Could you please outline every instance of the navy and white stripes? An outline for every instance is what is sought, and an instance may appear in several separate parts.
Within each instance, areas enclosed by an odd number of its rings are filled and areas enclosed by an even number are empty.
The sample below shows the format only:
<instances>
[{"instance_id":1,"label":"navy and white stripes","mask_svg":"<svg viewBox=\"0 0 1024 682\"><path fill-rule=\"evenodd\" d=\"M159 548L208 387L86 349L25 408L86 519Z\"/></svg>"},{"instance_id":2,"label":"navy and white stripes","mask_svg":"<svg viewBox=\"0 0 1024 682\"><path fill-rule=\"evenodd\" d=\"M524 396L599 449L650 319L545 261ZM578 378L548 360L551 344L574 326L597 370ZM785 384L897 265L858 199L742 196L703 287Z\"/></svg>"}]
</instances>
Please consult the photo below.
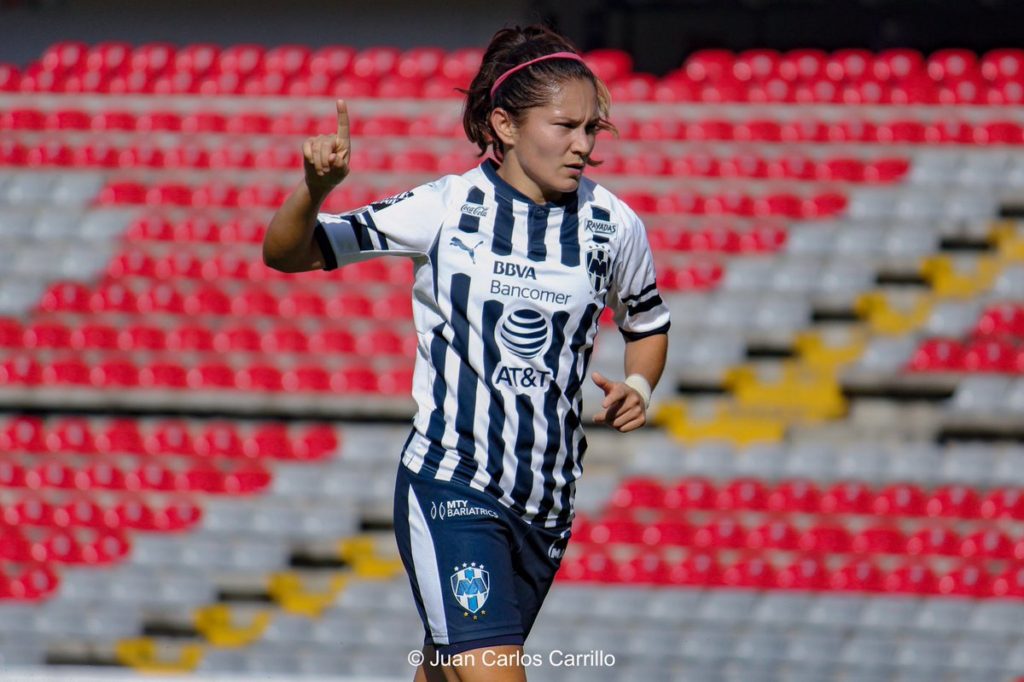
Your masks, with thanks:
<instances>
[{"instance_id":1,"label":"navy and white stripes","mask_svg":"<svg viewBox=\"0 0 1024 682\"><path fill-rule=\"evenodd\" d=\"M613 195L586 179L578 191L559 202L536 204L503 181L490 161L462 176L449 176L400 196L339 216L321 214L316 236L328 268L376 255L404 254L417 260L413 313L420 341L413 392L419 407L402 462L412 470L484 491L533 524L558 528L571 523L574 494L586 448L581 397L600 314L610 304L623 334L632 339L668 330L668 311L658 294L649 246L639 219Z\"/></svg>"}]
</instances>

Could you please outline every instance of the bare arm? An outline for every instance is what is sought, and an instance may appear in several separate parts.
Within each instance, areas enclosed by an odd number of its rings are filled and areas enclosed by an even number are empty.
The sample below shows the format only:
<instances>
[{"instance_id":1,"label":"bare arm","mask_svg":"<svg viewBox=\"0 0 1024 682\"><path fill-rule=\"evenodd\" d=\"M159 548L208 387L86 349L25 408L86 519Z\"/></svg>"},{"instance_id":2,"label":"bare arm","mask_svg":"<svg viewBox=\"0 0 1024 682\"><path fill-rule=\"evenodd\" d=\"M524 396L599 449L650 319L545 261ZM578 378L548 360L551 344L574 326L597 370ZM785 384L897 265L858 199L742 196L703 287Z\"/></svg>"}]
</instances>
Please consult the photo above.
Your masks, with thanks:
<instances>
[{"instance_id":1,"label":"bare arm","mask_svg":"<svg viewBox=\"0 0 1024 682\"><path fill-rule=\"evenodd\" d=\"M350 138L347 106L343 100L337 100L338 129L336 134L318 136L307 139L303 145L304 179L290 194L272 218L263 241L263 261L269 267L284 272L300 272L324 268L324 256L313 237L317 214L326 196L349 174Z\"/></svg>"},{"instance_id":2,"label":"bare arm","mask_svg":"<svg viewBox=\"0 0 1024 682\"><path fill-rule=\"evenodd\" d=\"M593 380L605 393L602 409L593 417L596 423L605 423L622 432L628 432L646 425L646 409L643 399L638 391L624 382L613 382L594 371ZM649 336L626 343L624 365L626 377L637 374L643 377L653 390L660 379L665 367L668 342L668 334L654 334Z\"/></svg>"}]
</instances>

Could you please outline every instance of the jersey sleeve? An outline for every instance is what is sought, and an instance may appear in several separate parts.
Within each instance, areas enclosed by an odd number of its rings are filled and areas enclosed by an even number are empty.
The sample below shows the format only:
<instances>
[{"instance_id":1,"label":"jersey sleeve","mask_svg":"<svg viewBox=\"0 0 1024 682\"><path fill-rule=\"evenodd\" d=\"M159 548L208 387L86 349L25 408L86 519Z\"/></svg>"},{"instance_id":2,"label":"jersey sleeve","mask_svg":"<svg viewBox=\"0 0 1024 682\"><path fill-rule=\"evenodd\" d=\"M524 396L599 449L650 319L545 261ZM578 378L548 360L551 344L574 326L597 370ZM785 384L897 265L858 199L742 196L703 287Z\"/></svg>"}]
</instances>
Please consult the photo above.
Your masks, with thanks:
<instances>
[{"instance_id":1,"label":"jersey sleeve","mask_svg":"<svg viewBox=\"0 0 1024 682\"><path fill-rule=\"evenodd\" d=\"M635 214L627 210L623 240L612 268L613 276L608 295L608 305L612 308L614 319L625 339L630 341L661 333L667 333L670 327L670 313L658 292L652 254L643 223Z\"/></svg>"},{"instance_id":2,"label":"jersey sleeve","mask_svg":"<svg viewBox=\"0 0 1024 682\"><path fill-rule=\"evenodd\" d=\"M324 270L332 270L343 265L382 255L400 255L414 257L426 255L443 222L445 207L443 181L436 181L343 214L319 213L313 235L324 255Z\"/></svg>"}]
</instances>

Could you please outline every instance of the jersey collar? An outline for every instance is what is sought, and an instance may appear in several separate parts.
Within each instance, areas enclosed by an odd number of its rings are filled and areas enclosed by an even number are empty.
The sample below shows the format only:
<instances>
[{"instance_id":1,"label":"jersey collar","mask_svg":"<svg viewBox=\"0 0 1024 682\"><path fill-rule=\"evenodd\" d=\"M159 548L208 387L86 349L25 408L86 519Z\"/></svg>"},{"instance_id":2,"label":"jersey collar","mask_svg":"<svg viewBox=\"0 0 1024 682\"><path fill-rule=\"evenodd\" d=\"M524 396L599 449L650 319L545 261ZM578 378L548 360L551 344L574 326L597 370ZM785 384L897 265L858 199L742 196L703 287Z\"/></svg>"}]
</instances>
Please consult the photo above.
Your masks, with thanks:
<instances>
[{"instance_id":1,"label":"jersey collar","mask_svg":"<svg viewBox=\"0 0 1024 682\"><path fill-rule=\"evenodd\" d=\"M496 191L506 197L527 203L534 206L543 206L549 208L562 208L577 201L577 192L566 193L560 200L540 204L524 194L508 183L497 174L499 166L493 159L488 158L481 163L480 167L482 171L495 187Z\"/></svg>"}]
</instances>

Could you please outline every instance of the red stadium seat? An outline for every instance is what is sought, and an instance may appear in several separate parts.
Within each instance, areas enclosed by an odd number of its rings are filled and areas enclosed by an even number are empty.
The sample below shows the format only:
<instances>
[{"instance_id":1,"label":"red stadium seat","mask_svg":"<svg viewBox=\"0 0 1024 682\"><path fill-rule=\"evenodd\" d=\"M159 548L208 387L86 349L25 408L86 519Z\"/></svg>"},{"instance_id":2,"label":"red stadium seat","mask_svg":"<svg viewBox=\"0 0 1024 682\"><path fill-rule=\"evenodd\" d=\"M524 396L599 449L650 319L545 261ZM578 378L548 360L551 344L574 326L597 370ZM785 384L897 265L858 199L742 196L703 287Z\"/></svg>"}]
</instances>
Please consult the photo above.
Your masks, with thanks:
<instances>
[{"instance_id":1,"label":"red stadium seat","mask_svg":"<svg viewBox=\"0 0 1024 682\"><path fill-rule=\"evenodd\" d=\"M145 314L160 313L178 315L185 314L184 302L185 298L179 290L172 284L164 282L158 282L138 296L138 311ZM188 255L183 252L179 252L183 257Z\"/></svg>"},{"instance_id":2,"label":"red stadium seat","mask_svg":"<svg viewBox=\"0 0 1024 682\"><path fill-rule=\"evenodd\" d=\"M132 71L151 75L161 73L172 67L177 50L173 44L156 42L153 43L146 43L135 47L131 52L128 63Z\"/></svg>"},{"instance_id":3,"label":"red stadium seat","mask_svg":"<svg viewBox=\"0 0 1024 682\"><path fill-rule=\"evenodd\" d=\"M269 422L261 425L243 437L238 455L251 459L268 459L289 460L294 459L289 431L285 424Z\"/></svg>"},{"instance_id":4,"label":"red stadium seat","mask_svg":"<svg viewBox=\"0 0 1024 682\"><path fill-rule=\"evenodd\" d=\"M746 539L746 545L753 549L773 549L791 551L797 551L801 549L800 538L800 533L792 524L783 519L774 519L767 521L751 530Z\"/></svg>"},{"instance_id":5,"label":"red stadium seat","mask_svg":"<svg viewBox=\"0 0 1024 682\"><path fill-rule=\"evenodd\" d=\"M964 538L960 550L960 555L967 559L976 558L1006 560L1013 560L1018 558L1015 551L1015 544L1011 538L1003 532L995 528L988 528L974 532Z\"/></svg>"},{"instance_id":6,"label":"red stadium seat","mask_svg":"<svg viewBox=\"0 0 1024 682\"><path fill-rule=\"evenodd\" d=\"M766 558L758 556L741 557L734 563L726 568L722 574L721 583L726 586L745 588L754 588L764 590L773 588L777 583L777 577L775 569Z\"/></svg>"},{"instance_id":7,"label":"red stadium seat","mask_svg":"<svg viewBox=\"0 0 1024 682\"><path fill-rule=\"evenodd\" d=\"M956 556L960 555L962 541L959 535L950 527L944 526L929 525L910 535L907 540L907 553L914 555L933 555Z\"/></svg>"},{"instance_id":8,"label":"red stadium seat","mask_svg":"<svg viewBox=\"0 0 1024 682\"><path fill-rule=\"evenodd\" d=\"M187 73L193 75L198 75L207 72L217 61L220 50L218 46L210 44L191 44L183 47L175 53L172 66L176 72Z\"/></svg>"},{"instance_id":9,"label":"red stadium seat","mask_svg":"<svg viewBox=\"0 0 1024 682\"><path fill-rule=\"evenodd\" d=\"M769 492L766 502L767 511L787 513L816 513L820 510L821 498L821 492L813 481L801 479L781 480L774 489Z\"/></svg>"},{"instance_id":10,"label":"red stadium seat","mask_svg":"<svg viewBox=\"0 0 1024 682\"><path fill-rule=\"evenodd\" d=\"M91 383L96 387L105 389L134 388L139 386L139 369L132 361L125 359L113 359L101 363L91 369L90 374Z\"/></svg>"},{"instance_id":11,"label":"red stadium seat","mask_svg":"<svg viewBox=\"0 0 1024 682\"><path fill-rule=\"evenodd\" d=\"M275 327L261 336L261 347L264 353L275 355L279 354L304 353L309 350L309 340L305 331L300 327L292 325Z\"/></svg>"},{"instance_id":12,"label":"red stadium seat","mask_svg":"<svg viewBox=\"0 0 1024 682\"><path fill-rule=\"evenodd\" d=\"M236 44L226 48L219 53L213 68L223 73L229 73L241 75L246 75L256 70L263 62L266 50L261 46L254 44Z\"/></svg>"},{"instance_id":13,"label":"red stadium seat","mask_svg":"<svg viewBox=\"0 0 1024 682\"><path fill-rule=\"evenodd\" d=\"M171 419L159 422L147 430L144 441L147 453L155 455L181 455L192 456L196 455L195 442L191 430L185 421L178 419Z\"/></svg>"},{"instance_id":14,"label":"red stadium seat","mask_svg":"<svg viewBox=\"0 0 1024 682\"><path fill-rule=\"evenodd\" d=\"M345 46L327 46L317 50L310 55L308 69L311 74L322 74L333 77L347 73L350 69L356 53L356 49Z\"/></svg>"},{"instance_id":15,"label":"red stadium seat","mask_svg":"<svg viewBox=\"0 0 1024 682\"><path fill-rule=\"evenodd\" d=\"M78 358L66 356L52 358L41 367L41 382L48 385L73 385L86 386L90 385L90 369L86 363Z\"/></svg>"},{"instance_id":16,"label":"red stadium seat","mask_svg":"<svg viewBox=\"0 0 1024 682\"><path fill-rule=\"evenodd\" d=\"M53 282L42 298L37 309L47 312L62 312L87 313L91 311L90 302L90 289L81 283L66 281Z\"/></svg>"},{"instance_id":17,"label":"red stadium seat","mask_svg":"<svg viewBox=\"0 0 1024 682\"><path fill-rule=\"evenodd\" d=\"M667 517L644 526L641 538L642 544L653 547L676 546L686 547L693 544L693 528L685 519L673 517Z\"/></svg>"},{"instance_id":18,"label":"red stadium seat","mask_svg":"<svg viewBox=\"0 0 1024 682\"><path fill-rule=\"evenodd\" d=\"M883 523L865 527L853 535L850 546L853 552L860 554L902 554L906 552L907 540L903 533L897 526Z\"/></svg>"},{"instance_id":19,"label":"red stadium seat","mask_svg":"<svg viewBox=\"0 0 1024 682\"><path fill-rule=\"evenodd\" d=\"M962 49L943 49L934 53L928 58L926 68L928 76L935 81L956 81L978 75L978 61L976 53L970 50Z\"/></svg>"},{"instance_id":20,"label":"red stadium seat","mask_svg":"<svg viewBox=\"0 0 1024 682\"><path fill-rule=\"evenodd\" d=\"M621 518L607 518L590 525L588 534L584 541L598 545L614 544L635 545L642 544L643 525L635 520L627 517Z\"/></svg>"},{"instance_id":21,"label":"red stadium seat","mask_svg":"<svg viewBox=\"0 0 1024 682\"><path fill-rule=\"evenodd\" d=\"M104 455L117 454L130 454L141 455L146 454L145 440L137 420L126 418L112 419L103 430L97 429L94 441L97 452Z\"/></svg>"},{"instance_id":22,"label":"red stadium seat","mask_svg":"<svg viewBox=\"0 0 1024 682\"><path fill-rule=\"evenodd\" d=\"M446 53L442 61L441 72L445 77L464 84L468 86L469 82L477 72L482 61L483 50L479 48L461 48Z\"/></svg>"},{"instance_id":23,"label":"red stadium seat","mask_svg":"<svg viewBox=\"0 0 1024 682\"><path fill-rule=\"evenodd\" d=\"M852 545L852 537L849 531L843 526L827 522L811 525L800 534L799 546L802 551L810 553L822 553L826 554L837 553L847 553Z\"/></svg>"},{"instance_id":24,"label":"red stadium seat","mask_svg":"<svg viewBox=\"0 0 1024 682\"><path fill-rule=\"evenodd\" d=\"M938 578L928 565L920 560L912 559L897 566L888 572L884 578L884 588L885 592L918 595L929 595L938 593Z\"/></svg>"},{"instance_id":25,"label":"red stadium seat","mask_svg":"<svg viewBox=\"0 0 1024 682\"><path fill-rule=\"evenodd\" d=\"M47 449L52 453L96 454L99 452L92 425L89 420L77 417L62 418L48 426L45 440Z\"/></svg>"},{"instance_id":26,"label":"red stadium seat","mask_svg":"<svg viewBox=\"0 0 1024 682\"><path fill-rule=\"evenodd\" d=\"M674 585L701 586L710 586L721 585L723 568L714 553L699 551L690 553L681 563L670 566L669 581Z\"/></svg>"},{"instance_id":27,"label":"red stadium seat","mask_svg":"<svg viewBox=\"0 0 1024 682\"><path fill-rule=\"evenodd\" d=\"M918 347L908 364L908 368L913 371L956 371L963 367L964 348L959 341L951 339L926 339Z\"/></svg>"},{"instance_id":28,"label":"red stadium seat","mask_svg":"<svg viewBox=\"0 0 1024 682\"><path fill-rule=\"evenodd\" d=\"M612 507L623 509L634 508L659 509L663 506L665 491L657 480L645 478L634 478L623 481L613 495L610 501Z\"/></svg>"},{"instance_id":29,"label":"red stadium seat","mask_svg":"<svg viewBox=\"0 0 1024 682\"><path fill-rule=\"evenodd\" d=\"M355 352L355 337L348 329L332 328L318 330L309 336L309 350L317 355L326 354L338 354L347 355Z\"/></svg>"},{"instance_id":30,"label":"red stadium seat","mask_svg":"<svg viewBox=\"0 0 1024 682\"><path fill-rule=\"evenodd\" d=\"M290 393L295 392L326 392L331 390L330 372L319 365L300 365L283 372L281 380L283 390Z\"/></svg>"},{"instance_id":31,"label":"red stadium seat","mask_svg":"<svg viewBox=\"0 0 1024 682\"><path fill-rule=\"evenodd\" d=\"M825 590L830 587L831 575L823 557L812 555L798 555L792 561L778 570L776 577L776 583L779 588L799 590Z\"/></svg>"},{"instance_id":32,"label":"red stadium seat","mask_svg":"<svg viewBox=\"0 0 1024 682\"><path fill-rule=\"evenodd\" d=\"M892 49L884 50L876 55L873 66L873 75L882 81L897 81L906 79L914 75L925 72L925 62L920 52L910 49L894 48Z\"/></svg>"},{"instance_id":33,"label":"red stadium seat","mask_svg":"<svg viewBox=\"0 0 1024 682\"><path fill-rule=\"evenodd\" d=\"M872 503L873 513L883 516L923 516L927 514L927 505L928 497L921 488L913 484L906 483L890 484L879 492Z\"/></svg>"},{"instance_id":34,"label":"red stadium seat","mask_svg":"<svg viewBox=\"0 0 1024 682\"><path fill-rule=\"evenodd\" d=\"M113 279L119 279L125 277L140 277L153 278L157 276L154 259L148 250L130 246L111 261L107 268L106 274Z\"/></svg>"},{"instance_id":35,"label":"red stadium seat","mask_svg":"<svg viewBox=\"0 0 1024 682\"><path fill-rule=\"evenodd\" d=\"M171 361L155 361L140 367L138 385L142 388L171 389L183 389L188 387L187 376L187 370L177 362Z\"/></svg>"},{"instance_id":36,"label":"red stadium seat","mask_svg":"<svg viewBox=\"0 0 1024 682\"><path fill-rule=\"evenodd\" d=\"M885 583L885 575L872 560L865 558L854 558L833 572L830 578L830 587L835 590L865 592L879 592L884 591Z\"/></svg>"},{"instance_id":37,"label":"red stadium seat","mask_svg":"<svg viewBox=\"0 0 1024 682\"><path fill-rule=\"evenodd\" d=\"M763 511L767 509L768 490L765 484L760 480L751 478L740 478L730 482L724 487L719 489L715 504L718 509L729 510Z\"/></svg>"},{"instance_id":38,"label":"red stadium seat","mask_svg":"<svg viewBox=\"0 0 1024 682\"><path fill-rule=\"evenodd\" d=\"M732 549L738 549L746 547L747 529L734 518L726 516L713 518L706 523L695 527L693 535L693 545L697 547L715 549L723 548Z\"/></svg>"},{"instance_id":39,"label":"red stadium seat","mask_svg":"<svg viewBox=\"0 0 1024 682\"><path fill-rule=\"evenodd\" d=\"M214 346L221 354L232 351L255 352L260 352L262 348L262 334L257 328L241 323L236 323L220 329L214 336Z\"/></svg>"},{"instance_id":40,"label":"red stadium seat","mask_svg":"<svg viewBox=\"0 0 1024 682\"><path fill-rule=\"evenodd\" d=\"M670 568L661 555L653 552L639 552L631 559L617 566L615 581L624 584L666 585L670 583Z\"/></svg>"},{"instance_id":41,"label":"red stadium seat","mask_svg":"<svg viewBox=\"0 0 1024 682\"><path fill-rule=\"evenodd\" d=\"M980 503L979 512L981 517L987 519L1001 519L1005 518L1016 519L1024 519L1024 491L1014 488L993 488L986 493Z\"/></svg>"},{"instance_id":42,"label":"red stadium seat","mask_svg":"<svg viewBox=\"0 0 1024 682\"><path fill-rule=\"evenodd\" d=\"M340 394L356 394L377 393L379 389L377 374L370 368L354 366L334 370L331 374L331 390Z\"/></svg>"},{"instance_id":43,"label":"red stadium seat","mask_svg":"<svg viewBox=\"0 0 1024 682\"><path fill-rule=\"evenodd\" d=\"M8 139L0 140L0 164L7 166L24 166L27 162L27 150L24 144ZM82 165L76 158L75 165Z\"/></svg>"},{"instance_id":44,"label":"red stadium seat","mask_svg":"<svg viewBox=\"0 0 1024 682\"><path fill-rule=\"evenodd\" d=\"M23 345L24 328L19 320L15 318L5 318L0 318L0 348L21 348Z\"/></svg>"},{"instance_id":45,"label":"red stadium seat","mask_svg":"<svg viewBox=\"0 0 1024 682\"><path fill-rule=\"evenodd\" d=\"M980 497L977 491L965 485L954 484L942 486L933 491L925 505L925 512L928 516L948 518L973 519L980 518Z\"/></svg>"},{"instance_id":46,"label":"red stadium seat","mask_svg":"<svg viewBox=\"0 0 1024 682\"><path fill-rule=\"evenodd\" d=\"M12 64L6 64L0 63L0 92L16 92L20 89L21 83L21 72L18 67Z\"/></svg>"},{"instance_id":47,"label":"red stadium seat","mask_svg":"<svg viewBox=\"0 0 1024 682\"><path fill-rule=\"evenodd\" d=\"M981 338L969 342L963 347L962 368L970 372L990 372L1013 373L1018 372L1017 357L1018 350L1015 344L1008 340L996 338Z\"/></svg>"},{"instance_id":48,"label":"red stadium seat","mask_svg":"<svg viewBox=\"0 0 1024 682\"><path fill-rule=\"evenodd\" d=\"M30 325L25 328L22 340L22 346L31 349L43 349L47 348L58 349L70 348L71 328L58 321L41 321Z\"/></svg>"},{"instance_id":49,"label":"red stadium seat","mask_svg":"<svg viewBox=\"0 0 1024 682\"><path fill-rule=\"evenodd\" d=\"M296 169L300 167L301 163L300 149L292 144L276 144L267 146L256 152L248 166L270 169Z\"/></svg>"},{"instance_id":50,"label":"red stadium seat","mask_svg":"<svg viewBox=\"0 0 1024 682\"><path fill-rule=\"evenodd\" d=\"M734 62L736 58L732 51L720 49L706 49L693 52L685 62L684 69L687 76L697 82L706 81L716 82L732 74Z\"/></svg>"},{"instance_id":51,"label":"red stadium seat","mask_svg":"<svg viewBox=\"0 0 1024 682\"><path fill-rule=\"evenodd\" d=\"M1024 143L1024 126L1014 121L994 121L974 127L974 140L977 144L1000 145L1004 144L1017 145Z\"/></svg>"},{"instance_id":52,"label":"red stadium seat","mask_svg":"<svg viewBox=\"0 0 1024 682\"><path fill-rule=\"evenodd\" d=\"M191 316L214 315L223 316L232 314L232 299L219 287L212 285L203 285L185 297L183 303L184 313Z\"/></svg>"},{"instance_id":53,"label":"red stadium seat","mask_svg":"<svg viewBox=\"0 0 1024 682\"><path fill-rule=\"evenodd\" d=\"M279 306L277 298L269 291L261 288L250 288L232 298L232 311L235 316L272 316L278 314Z\"/></svg>"},{"instance_id":54,"label":"red stadium seat","mask_svg":"<svg viewBox=\"0 0 1024 682\"><path fill-rule=\"evenodd\" d=\"M363 49L356 54L351 65L351 72L356 76L366 78L377 78L394 73L401 57L401 53L397 48L381 46Z\"/></svg>"},{"instance_id":55,"label":"red stadium seat","mask_svg":"<svg viewBox=\"0 0 1024 682\"><path fill-rule=\"evenodd\" d=\"M95 459L85 467L85 472L89 479L89 487L94 490L128 490L127 478L125 470L117 464L118 460L110 458Z\"/></svg>"},{"instance_id":56,"label":"red stadium seat","mask_svg":"<svg viewBox=\"0 0 1024 682\"><path fill-rule=\"evenodd\" d=\"M991 587L991 594L998 597L1003 597L1018 598L1024 597L1024 568L1018 564L1010 564L1003 572L999 574L992 580Z\"/></svg>"},{"instance_id":57,"label":"red stadium seat","mask_svg":"<svg viewBox=\"0 0 1024 682\"><path fill-rule=\"evenodd\" d=\"M218 169L239 168L251 168L256 164L252 150L240 146L235 143L230 143L210 151L208 159L209 167ZM197 189L195 198L197 206L228 206L237 205L237 188L225 182L215 180Z\"/></svg>"},{"instance_id":58,"label":"red stadium seat","mask_svg":"<svg viewBox=\"0 0 1024 682\"><path fill-rule=\"evenodd\" d=\"M201 389L236 389L236 381L235 370L227 364L219 362L207 362L188 369L187 380L190 388Z\"/></svg>"},{"instance_id":59,"label":"red stadium seat","mask_svg":"<svg viewBox=\"0 0 1024 682\"><path fill-rule=\"evenodd\" d=\"M7 130L31 130L35 131L44 130L47 126L47 120L46 116L42 111L32 108L16 108L0 113L0 127Z\"/></svg>"},{"instance_id":60,"label":"red stadium seat","mask_svg":"<svg viewBox=\"0 0 1024 682\"><path fill-rule=\"evenodd\" d=\"M973 563L965 563L939 578L938 588L939 594L978 598L991 596L993 592L992 579L981 565Z\"/></svg>"},{"instance_id":61,"label":"red stadium seat","mask_svg":"<svg viewBox=\"0 0 1024 682\"><path fill-rule=\"evenodd\" d=\"M165 155L165 162L168 168L206 168L210 166L210 155L208 150L203 146L199 144L186 141L168 149Z\"/></svg>"}]
</instances>

